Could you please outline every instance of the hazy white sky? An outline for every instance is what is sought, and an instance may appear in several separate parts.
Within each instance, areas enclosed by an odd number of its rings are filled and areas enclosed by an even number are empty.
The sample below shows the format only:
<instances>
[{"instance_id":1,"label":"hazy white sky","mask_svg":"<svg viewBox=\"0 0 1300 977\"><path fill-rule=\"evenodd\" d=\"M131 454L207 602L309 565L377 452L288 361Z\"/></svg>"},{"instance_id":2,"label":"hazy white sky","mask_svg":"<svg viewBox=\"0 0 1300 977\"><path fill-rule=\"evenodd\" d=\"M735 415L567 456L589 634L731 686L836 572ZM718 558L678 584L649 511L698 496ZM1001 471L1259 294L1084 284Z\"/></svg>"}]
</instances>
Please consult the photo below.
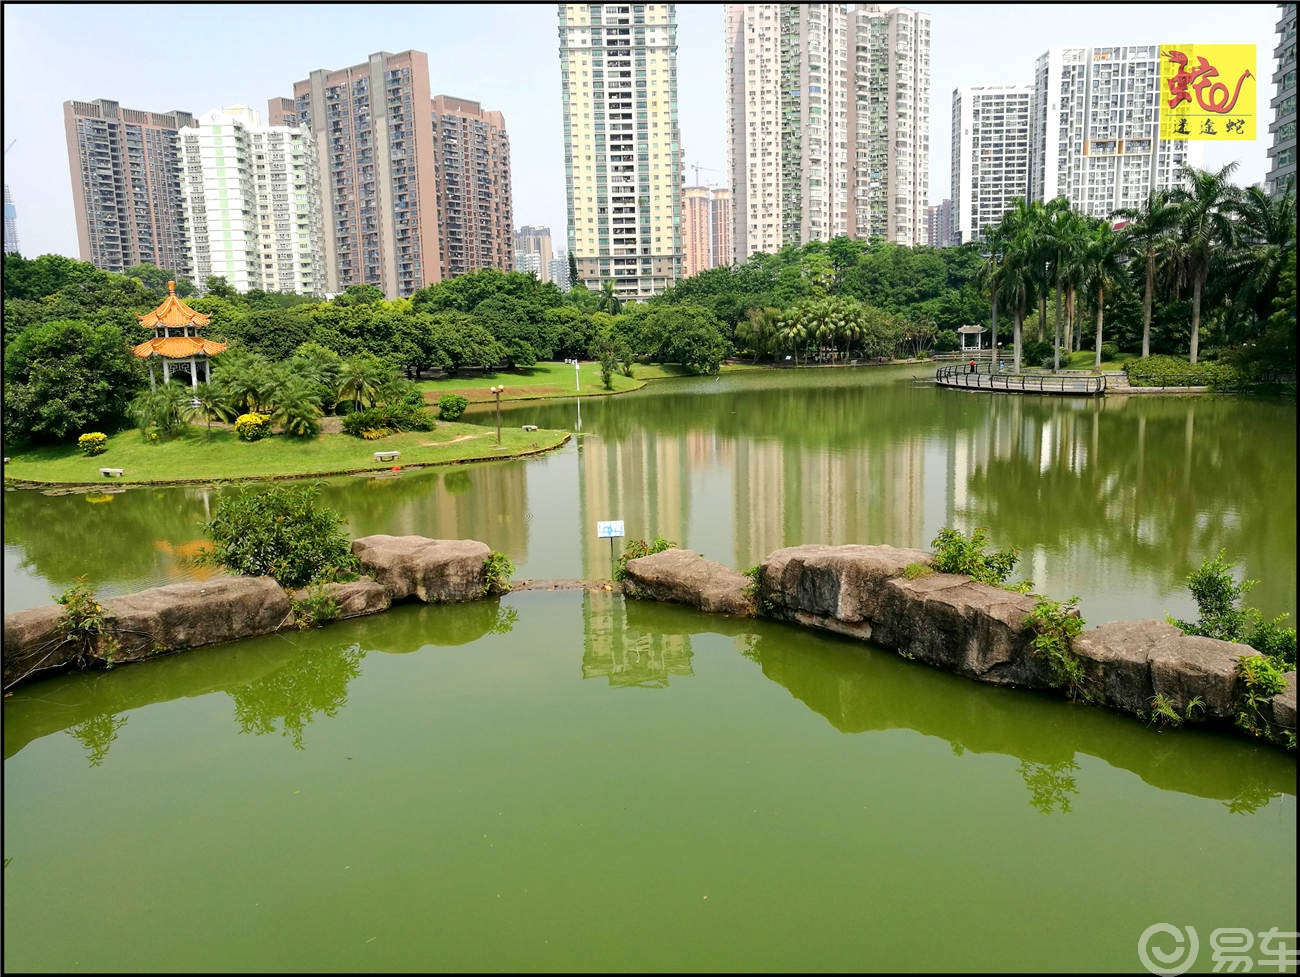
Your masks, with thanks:
<instances>
[{"instance_id":1,"label":"hazy white sky","mask_svg":"<svg viewBox=\"0 0 1300 977\"><path fill-rule=\"evenodd\" d=\"M268 96L291 95L291 85L316 68L334 69L362 62L373 51L421 50L428 54L433 92L467 98L504 113L512 150L515 223L550 225L557 250L567 247L557 17L555 4L359 4L89 5L4 3L4 141L7 147L3 178L14 196L22 253L78 255L62 111L64 100L113 99L130 108L152 111L187 110L197 115L222 105L247 104L264 115ZM1266 175L1277 4L914 4L932 17L930 202L949 197L951 94L957 85L1032 81L1033 61L1049 47L1174 42L1254 43L1258 68L1258 141L1210 145L1202 165L1215 167L1239 158L1238 183L1259 183ZM689 182L694 182L698 162L701 183L724 184L723 9L721 4L677 4L679 114Z\"/></svg>"}]
</instances>

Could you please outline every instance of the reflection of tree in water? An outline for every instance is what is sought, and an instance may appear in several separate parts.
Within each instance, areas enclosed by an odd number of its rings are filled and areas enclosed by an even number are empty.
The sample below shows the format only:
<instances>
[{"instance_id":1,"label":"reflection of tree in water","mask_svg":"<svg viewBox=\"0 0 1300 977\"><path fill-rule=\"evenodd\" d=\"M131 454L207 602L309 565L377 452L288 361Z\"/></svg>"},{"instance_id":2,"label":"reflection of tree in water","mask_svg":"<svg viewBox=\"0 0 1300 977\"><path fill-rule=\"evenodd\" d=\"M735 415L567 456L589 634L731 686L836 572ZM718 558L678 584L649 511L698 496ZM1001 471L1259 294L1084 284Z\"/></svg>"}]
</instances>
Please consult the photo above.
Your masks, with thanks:
<instances>
[{"instance_id":1,"label":"reflection of tree in water","mask_svg":"<svg viewBox=\"0 0 1300 977\"><path fill-rule=\"evenodd\" d=\"M116 739L119 731L126 723L128 717L107 713L101 713L67 730L69 734L79 741L86 750L90 766L95 767L101 765L111 745Z\"/></svg>"},{"instance_id":2,"label":"reflection of tree in water","mask_svg":"<svg viewBox=\"0 0 1300 977\"><path fill-rule=\"evenodd\" d=\"M487 633L502 635L510 633L518 620L518 610L513 607L499 607L495 620L489 628Z\"/></svg>"},{"instance_id":3,"label":"reflection of tree in water","mask_svg":"<svg viewBox=\"0 0 1300 977\"><path fill-rule=\"evenodd\" d=\"M345 648L309 648L293 663L251 683L228 692L235 704L235 717L243 733L267 734L275 731L277 719L281 722L283 735L289 736L295 749L303 749L303 730L318 712L331 718L346 704L348 683L359 676L361 662L365 655L358 643Z\"/></svg>"},{"instance_id":4,"label":"reflection of tree in water","mask_svg":"<svg viewBox=\"0 0 1300 977\"><path fill-rule=\"evenodd\" d=\"M471 487L471 480L468 472L461 470L457 470L448 473L444 479L444 486L449 493L459 495L468 491Z\"/></svg>"},{"instance_id":5,"label":"reflection of tree in water","mask_svg":"<svg viewBox=\"0 0 1300 977\"><path fill-rule=\"evenodd\" d=\"M1078 764L1072 759L1049 763L1036 763L1024 760L1019 764L1018 771L1031 793L1031 805L1043 813L1049 814L1056 810L1068 814L1071 809L1071 796L1079 792L1073 773L1079 770Z\"/></svg>"},{"instance_id":6,"label":"reflection of tree in water","mask_svg":"<svg viewBox=\"0 0 1300 977\"><path fill-rule=\"evenodd\" d=\"M688 636L639 630L628 623L627 602L620 597L585 592L583 606L584 628L582 678L606 677L612 687L666 688L671 676L693 676L691 643Z\"/></svg>"},{"instance_id":7,"label":"reflection of tree in water","mask_svg":"<svg viewBox=\"0 0 1300 977\"><path fill-rule=\"evenodd\" d=\"M1275 797L1281 797L1283 793L1271 789L1266 785L1253 780L1242 785L1238 794L1224 803L1230 812L1236 814L1252 814L1264 807Z\"/></svg>"}]
</instances>

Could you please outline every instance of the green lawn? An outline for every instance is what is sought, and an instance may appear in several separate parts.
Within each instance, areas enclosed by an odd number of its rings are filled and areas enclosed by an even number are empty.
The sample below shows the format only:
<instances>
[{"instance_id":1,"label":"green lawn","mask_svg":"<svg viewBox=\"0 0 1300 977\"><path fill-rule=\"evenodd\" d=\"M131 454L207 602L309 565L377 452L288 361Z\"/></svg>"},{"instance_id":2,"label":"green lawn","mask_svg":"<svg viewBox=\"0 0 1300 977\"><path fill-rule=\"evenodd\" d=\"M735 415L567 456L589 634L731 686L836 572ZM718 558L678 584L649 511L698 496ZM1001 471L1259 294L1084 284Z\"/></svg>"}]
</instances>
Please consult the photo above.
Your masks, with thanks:
<instances>
[{"instance_id":1,"label":"green lawn","mask_svg":"<svg viewBox=\"0 0 1300 977\"><path fill-rule=\"evenodd\" d=\"M344 434L325 434L305 440L279 435L256 442L242 442L230 428L213 428L210 438L205 427L193 425L171 440L147 444L137 430L129 430L108 438L106 453L93 457L83 456L74 445L31 448L12 455L4 471L6 478L46 483L95 483L99 484L186 481L208 481L302 475L326 475L358 470L388 470L394 465L411 466L508 457L555 447L567 439L567 432L554 430L524 431L518 426L502 426L502 445L497 447L495 428L439 421L434 431L396 434L372 442ZM381 463L374 458L374 451L400 450L398 461ZM120 479L102 477L99 468L121 468L125 472Z\"/></svg>"},{"instance_id":2,"label":"green lawn","mask_svg":"<svg viewBox=\"0 0 1300 977\"><path fill-rule=\"evenodd\" d=\"M606 395L612 393L623 393L641 388L649 380L693 375L680 365L634 365L632 378L624 377L620 371L613 376L613 391L606 390L602 381L599 362L592 361L580 363L576 392L573 365L549 362L515 370L480 376L456 377L418 382L417 386L423 393L427 403L435 404L440 396L446 393L458 393L473 403L491 402L495 399L489 388L496 385L503 385L502 401ZM723 373L766 368L738 364L722 366Z\"/></svg>"}]
</instances>

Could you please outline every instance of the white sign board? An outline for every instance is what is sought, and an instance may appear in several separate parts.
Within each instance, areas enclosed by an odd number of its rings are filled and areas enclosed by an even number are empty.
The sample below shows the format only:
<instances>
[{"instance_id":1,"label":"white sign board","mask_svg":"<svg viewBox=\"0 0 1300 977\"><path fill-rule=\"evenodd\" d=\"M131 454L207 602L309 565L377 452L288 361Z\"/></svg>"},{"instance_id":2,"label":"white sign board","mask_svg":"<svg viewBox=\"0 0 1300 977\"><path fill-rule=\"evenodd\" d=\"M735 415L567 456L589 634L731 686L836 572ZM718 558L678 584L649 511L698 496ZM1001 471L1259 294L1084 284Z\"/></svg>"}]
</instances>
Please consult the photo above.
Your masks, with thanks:
<instances>
[{"instance_id":1,"label":"white sign board","mask_svg":"<svg viewBox=\"0 0 1300 977\"><path fill-rule=\"evenodd\" d=\"M624 536L624 523L621 519L617 521L598 521L598 538L612 538Z\"/></svg>"}]
</instances>

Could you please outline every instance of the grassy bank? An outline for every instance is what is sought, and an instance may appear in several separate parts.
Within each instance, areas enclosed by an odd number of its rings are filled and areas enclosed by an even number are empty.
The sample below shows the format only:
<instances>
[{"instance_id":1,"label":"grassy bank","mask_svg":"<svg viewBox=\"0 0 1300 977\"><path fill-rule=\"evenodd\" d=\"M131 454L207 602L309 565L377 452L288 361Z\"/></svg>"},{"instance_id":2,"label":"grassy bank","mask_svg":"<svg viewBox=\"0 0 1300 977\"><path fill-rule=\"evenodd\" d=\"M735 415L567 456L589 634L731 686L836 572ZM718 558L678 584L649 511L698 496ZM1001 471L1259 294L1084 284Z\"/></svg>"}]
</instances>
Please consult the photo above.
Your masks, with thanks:
<instances>
[{"instance_id":1,"label":"grassy bank","mask_svg":"<svg viewBox=\"0 0 1300 977\"><path fill-rule=\"evenodd\" d=\"M649 380L691 376L690 370L676 365L635 365L631 379L616 371L612 379L613 390L605 390L599 362L580 363L575 391L574 367L568 364L547 362L511 371L421 381L416 385L423 393L427 403L434 404L445 393L458 393L473 403L491 402L495 399L489 388L496 385L503 385L502 402L509 401L617 394L639 389ZM722 373L768 368L737 364L722 366Z\"/></svg>"},{"instance_id":2,"label":"grassy bank","mask_svg":"<svg viewBox=\"0 0 1300 977\"><path fill-rule=\"evenodd\" d=\"M106 453L89 458L70 445L29 448L13 454L4 471L6 479L45 483L92 483L97 484L226 480L324 475L363 470L389 470L394 464L406 467L506 458L554 448L569 438L567 432L554 430L524 431L517 427L502 427L500 448L496 443L496 429L468 424L439 422L435 431L398 433L373 442L342 434L325 434L305 440L279 435L256 442L243 442L228 428L213 428L210 438L205 427L192 426L173 439L148 444L135 429L119 433L108 440ZM396 462L378 462L374 457L374 451L401 451ZM123 468L122 478L104 478L100 468Z\"/></svg>"}]
</instances>

